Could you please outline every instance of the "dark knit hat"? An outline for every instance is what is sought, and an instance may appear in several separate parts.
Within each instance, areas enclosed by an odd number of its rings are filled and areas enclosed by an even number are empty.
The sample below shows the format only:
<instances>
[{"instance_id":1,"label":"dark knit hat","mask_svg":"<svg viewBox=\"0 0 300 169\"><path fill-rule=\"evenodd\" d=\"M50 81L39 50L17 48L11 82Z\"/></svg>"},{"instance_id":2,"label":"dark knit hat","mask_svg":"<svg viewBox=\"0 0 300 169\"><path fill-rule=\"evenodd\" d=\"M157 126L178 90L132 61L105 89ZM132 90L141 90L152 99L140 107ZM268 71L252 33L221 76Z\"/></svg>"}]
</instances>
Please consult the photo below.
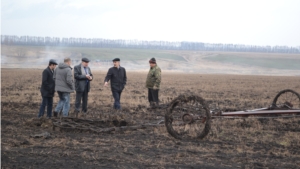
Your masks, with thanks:
<instances>
[{"instance_id":1,"label":"dark knit hat","mask_svg":"<svg viewBox=\"0 0 300 169\"><path fill-rule=\"evenodd\" d=\"M49 60L49 64L53 64L58 65L56 61L57 60L51 59Z\"/></svg>"},{"instance_id":2,"label":"dark knit hat","mask_svg":"<svg viewBox=\"0 0 300 169\"><path fill-rule=\"evenodd\" d=\"M113 62L116 61L120 61L120 59L118 58L116 58L112 60Z\"/></svg>"},{"instance_id":3,"label":"dark knit hat","mask_svg":"<svg viewBox=\"0 0 300 169\"><path fill-rule=\"evenodd\" d=\"M149 61L149 63L155 63L156 65L156 59L155 58L151 58Z\"/></svg>"},{"instance_id":4,"label":"dark knit hat","mask_svg":"<svg viewBox=\"0 0 300 169\"><path fill-rule=\"evenodd\" d=\"M84 62L88 62L87 63L91 61L87 58L82 58L83 63Z\"/></svg>"}]
</instances>

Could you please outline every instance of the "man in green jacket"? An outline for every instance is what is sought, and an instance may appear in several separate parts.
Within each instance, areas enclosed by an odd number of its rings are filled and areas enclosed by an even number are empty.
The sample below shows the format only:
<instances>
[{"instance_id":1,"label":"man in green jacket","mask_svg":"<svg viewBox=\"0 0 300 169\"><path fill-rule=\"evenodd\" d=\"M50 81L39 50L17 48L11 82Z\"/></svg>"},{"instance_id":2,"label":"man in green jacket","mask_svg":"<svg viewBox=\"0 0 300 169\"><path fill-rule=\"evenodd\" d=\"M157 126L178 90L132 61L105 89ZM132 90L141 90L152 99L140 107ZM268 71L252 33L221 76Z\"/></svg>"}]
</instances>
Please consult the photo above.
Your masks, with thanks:
<instances>
[{"instance_id":1,"label":"man in green jacket","mask_svg":"<svg viewBox=\"0 0 300 169\"><path fill-rule=\"evenodd\" d=\"M150 67L150 69L147 76L146 84L146 88L148 88L148 98L150 105L150 107L154 108L155 107L159 105L158 93L160 88L161 78L161 69L157 66L155 58L151 58L149 61Z\"/></svg>"}]
</instances>

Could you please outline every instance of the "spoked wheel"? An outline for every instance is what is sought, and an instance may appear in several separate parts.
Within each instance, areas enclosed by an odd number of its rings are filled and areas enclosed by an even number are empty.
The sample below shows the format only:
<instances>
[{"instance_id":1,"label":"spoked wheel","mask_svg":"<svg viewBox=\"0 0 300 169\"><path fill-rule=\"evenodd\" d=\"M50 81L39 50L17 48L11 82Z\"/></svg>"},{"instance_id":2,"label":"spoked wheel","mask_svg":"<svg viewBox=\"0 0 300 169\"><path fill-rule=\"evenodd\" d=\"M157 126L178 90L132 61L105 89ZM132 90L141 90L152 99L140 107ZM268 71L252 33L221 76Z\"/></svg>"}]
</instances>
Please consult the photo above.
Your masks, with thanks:
<instances>
[{"instance_id":1,"label":"spoked wheel","mask_svg":"<svg viewBox=\"0 0 300 169\"><path fill-rule=\"evenodd\" d=\"M288 89L287 89L278 93L274 99L272 104L272 108L275 109L288 109L286 110L300 109L300 95L296 92L292 90Z\"/></svg>"},{"instance_id":2,"label":"spoked wheel","mask_svg":"<svg viewBox=\"0 0 300 169\"><path fill-rule=\"evenodd\" d=\"M180 95L171 102L167 109L165 116L165 125L169 134L173 136L174 138L179 139L187 140L194 139L201 139L205 137L209 133L210 127L211 117L210 110L204 99L198 96L192 95Z\"/></svg>"}]
</instances>

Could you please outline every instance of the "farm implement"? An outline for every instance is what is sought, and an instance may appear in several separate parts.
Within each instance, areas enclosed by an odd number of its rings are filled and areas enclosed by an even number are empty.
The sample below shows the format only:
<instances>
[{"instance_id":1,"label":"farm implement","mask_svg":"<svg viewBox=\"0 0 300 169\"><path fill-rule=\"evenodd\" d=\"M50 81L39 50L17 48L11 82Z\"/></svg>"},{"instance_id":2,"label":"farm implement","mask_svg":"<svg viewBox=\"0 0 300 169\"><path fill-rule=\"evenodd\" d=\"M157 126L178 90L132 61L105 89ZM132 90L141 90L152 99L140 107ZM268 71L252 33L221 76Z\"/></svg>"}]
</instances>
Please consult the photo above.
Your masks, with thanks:
<instances>
[{"instance_id":1,"label":"farm implement","mask_svg":"<svg viewBox=\"0 0 300 169\"><path fill-rule=\"evenodd\" d=\"M73 118L53 119L53 129L59 128L59 130L72 131L76 130L79 131L87 131L97 133L109 133L115 131L119 131L143 129L153 127L165 126L169 134L175 138L184 140L199 139L203 139L209 132L211 128L211 123L212 119L219 118L281 118L300 117L300 96L297 92L287 89L279 92L273 100L270 106L253 110L249 110L226 112L218 110L211 110L205 99L196 95L181 95L174 99L169 104L165 106L166 111L164 119L155 122L136 125L129 125L125 120L113 120L109 122L106 122L98 120L92 120Z\"/></svg>"},{"instance_id":2,"label":"farm implement","mask_svg":"<svg viewBox=\"0 0 300 169\"><path fill-rule=\"evenodd\" d=\"M168 107L165 116L165 125L169 134L178 139L201 139L205 137L209 132L211 127L211 119L218 118L245 118L249 117L258 118L272 118L291 117L300 116L300 95L296 92L290 89L286 89L278 93L273 100L270 106L263 108L251 110L229 112L225 112L218 110L211 110L205 100L201 97L192 95L188 96L185 95L181 95L172 101ZM290 116L283 116L287 114Z\"/></svg>"}]
</instances>

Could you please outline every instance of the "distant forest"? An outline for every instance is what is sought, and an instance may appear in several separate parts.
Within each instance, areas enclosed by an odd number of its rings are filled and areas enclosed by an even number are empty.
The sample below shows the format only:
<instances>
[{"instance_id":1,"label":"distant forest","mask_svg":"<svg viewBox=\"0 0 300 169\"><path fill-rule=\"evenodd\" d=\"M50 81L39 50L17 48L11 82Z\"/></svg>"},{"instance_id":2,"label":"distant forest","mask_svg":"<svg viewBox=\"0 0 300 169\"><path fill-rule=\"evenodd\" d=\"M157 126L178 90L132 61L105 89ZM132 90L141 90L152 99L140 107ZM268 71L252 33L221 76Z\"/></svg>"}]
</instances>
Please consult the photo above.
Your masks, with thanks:
<instances>
[{"instance_id":1,"label":"distant forest","mask_svg":"<svg viewBox=\"0 0 300 169\"><path fill-rule=\"evenodd\" d=\"M6 45L17 45L40 46L55 46L78 47L83 47L106 48L123 48L146 49L150 49L173 50L184 50L207 51L223 51L246 52L254 52L277 53L300 53L300 46L296 47L280 46L260 46L254 45L232 44L211 43L193 42L183 41L179 42L159 41L128 40L119 39L111 40L113 39L90 38L71 38L47 37L25 36L21 36L1 35L1 44Z\"/></svg>"}]
</instances>

